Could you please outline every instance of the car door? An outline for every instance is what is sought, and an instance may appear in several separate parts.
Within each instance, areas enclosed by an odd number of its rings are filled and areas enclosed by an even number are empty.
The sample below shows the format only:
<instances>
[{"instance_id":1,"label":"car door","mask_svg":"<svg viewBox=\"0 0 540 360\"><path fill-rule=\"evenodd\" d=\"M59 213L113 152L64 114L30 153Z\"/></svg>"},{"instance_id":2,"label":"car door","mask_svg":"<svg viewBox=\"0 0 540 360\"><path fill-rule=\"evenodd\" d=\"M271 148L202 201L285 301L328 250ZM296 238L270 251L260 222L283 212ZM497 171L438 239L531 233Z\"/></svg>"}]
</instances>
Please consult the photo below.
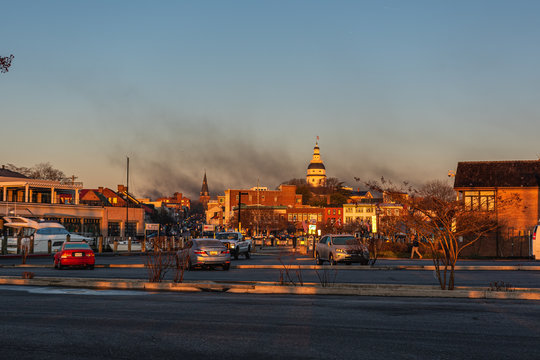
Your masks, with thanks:
<instances>
[{"instance_id":1,"label":"car door","mask_svg":"<svg viewBox=\"0 0 540 360\"><path fill-rule=\"evenodd\" d=\"M330 255L332 252L332 237L330 236L328 236L326 240L326 245L325 247L327 252L326 255L326 259L329 259Z\"/></svg>"}]
</instances>

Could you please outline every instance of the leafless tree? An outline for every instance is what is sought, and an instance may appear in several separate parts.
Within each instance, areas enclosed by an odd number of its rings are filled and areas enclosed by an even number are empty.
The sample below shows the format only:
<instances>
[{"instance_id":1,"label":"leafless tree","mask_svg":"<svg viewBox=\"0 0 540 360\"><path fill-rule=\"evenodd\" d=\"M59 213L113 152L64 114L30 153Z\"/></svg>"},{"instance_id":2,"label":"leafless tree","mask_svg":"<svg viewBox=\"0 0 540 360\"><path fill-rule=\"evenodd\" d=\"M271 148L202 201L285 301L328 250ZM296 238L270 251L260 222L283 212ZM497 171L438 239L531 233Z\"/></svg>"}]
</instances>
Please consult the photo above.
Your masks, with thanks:
<instances>
[{"instance_id":1,"label":"leafless tree","mask_svg":"<svg viewBox=\"0 0 540 360\"><path fill-rule=\"evenodd\" d=\"M501 224L497 222L495 211L466 209L462 201L456 198L453 188L444 182L432 181L417 189L405 183L399 187L384 179L380 181L367 183L371 188L380 192L384 192L388 198L403 205L404 209L400 218L394 225L406 226L408 232L416 236L431 249L437 276L441 289L453 290L455 285L455 266L463 250L472 245L481 238L495 231ZM496 204L500 208L509 206L519 200L516 196L509 199L499 199ZM400 232L402 228L395 228L394 232ZM387 231L392 231L390 223Z\"/></svg>"},{"instance_id":2,"label":"leafless tree","mask_svg":"<svg viewBox=\"0 0 540 360\"><path fill-rule=\"evenodd\" d=\"M49 180L62 181L67 179L65 174L60 170L54 168L49 162L37 164L31 168L23 167L18 167L12 164L7 164L6 169L17 172L22 174L30 178L37 179Z\"/></svg>"},{"instance_id":3,"label":"leafless tree","mask_svg":"<svg viewBox=\"0 0 540 360\"><path fill-rule=\"evenodd\" d=\"M10 67L11 67L12 60L14 59L14 55L10 54L12 55L5 57L0 57L0 73L4 73L8 72Z\"/></svg>"}]
</instances>

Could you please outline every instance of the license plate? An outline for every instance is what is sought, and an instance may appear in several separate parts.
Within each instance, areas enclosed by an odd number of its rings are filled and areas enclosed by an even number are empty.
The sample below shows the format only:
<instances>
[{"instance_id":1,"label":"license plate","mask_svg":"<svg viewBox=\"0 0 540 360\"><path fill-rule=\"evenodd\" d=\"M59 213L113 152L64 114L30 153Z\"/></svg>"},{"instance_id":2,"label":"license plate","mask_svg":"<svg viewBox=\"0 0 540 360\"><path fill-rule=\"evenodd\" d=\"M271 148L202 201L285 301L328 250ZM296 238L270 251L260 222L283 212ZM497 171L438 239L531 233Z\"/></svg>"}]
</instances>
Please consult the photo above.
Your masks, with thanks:
<instances>
[{"instance_id":1,"label":"license plate","mask_svg":"<svg viewBox=\"0 0 540 360\"><path fill-rule=\"evenodd\" d=\"M218 251L210 251L210 255L214 255L212 256L218 255Z\"/></svg>"},{"instance_id":2,"label":"license plate","mask_svg":"<svg viewBox=\"0 0 540 360\"><path fill-rule=\"evenodd\" d=\"M74 253L74 256L77 257L81 257L85 254L81 253Z\"/></svg>"}]
</instances>

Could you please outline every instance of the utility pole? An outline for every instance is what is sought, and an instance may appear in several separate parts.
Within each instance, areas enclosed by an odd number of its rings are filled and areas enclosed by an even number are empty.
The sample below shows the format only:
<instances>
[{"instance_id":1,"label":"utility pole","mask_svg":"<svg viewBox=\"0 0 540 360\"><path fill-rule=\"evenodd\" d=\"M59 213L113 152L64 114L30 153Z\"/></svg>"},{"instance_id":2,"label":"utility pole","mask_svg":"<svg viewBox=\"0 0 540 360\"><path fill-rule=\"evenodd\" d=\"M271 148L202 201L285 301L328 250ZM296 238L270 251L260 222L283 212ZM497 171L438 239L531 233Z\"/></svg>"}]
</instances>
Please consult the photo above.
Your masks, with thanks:
<instances>
[{"instance_id":1,"label":"utility pole","mask_svg":"<svg viewBox=\"0 0 540 360\"><path fill-rule=\"evenodd\" d=\"M129 157L127 157L127 162L126 183L126 220L124 232L124 236L127 241L128 239L128 250L132 249L131 248L131 242L128 238L128 226L129 206L129 199L128 195L129 187Z\"/></svg>"}]
</instances>

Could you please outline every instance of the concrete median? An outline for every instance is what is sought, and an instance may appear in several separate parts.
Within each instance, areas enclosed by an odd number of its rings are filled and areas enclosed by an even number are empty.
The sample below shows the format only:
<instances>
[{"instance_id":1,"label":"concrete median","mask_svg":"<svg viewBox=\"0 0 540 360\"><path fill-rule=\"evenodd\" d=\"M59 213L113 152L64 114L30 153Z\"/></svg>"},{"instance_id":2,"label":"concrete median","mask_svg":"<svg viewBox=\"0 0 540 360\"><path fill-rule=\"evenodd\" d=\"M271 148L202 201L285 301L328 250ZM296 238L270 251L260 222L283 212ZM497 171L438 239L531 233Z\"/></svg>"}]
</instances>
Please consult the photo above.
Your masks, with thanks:
<instances>
[{"instance_id":1,"label":"concrete median","mask_svg":"<svg viewBox=\"0 0 540 360\"><path fill-rule=\"evenodd\" d=\"M142 280L120 279L56 278L43 278L23 279L15 277L1 277L0 285L37 286L47 286L71 288L84 288L102 290L130 290L172 292L223 292L239 294L275 294L298 295L336 295L359 296L408 297L457 298L485 299L540 300L540 289L522 288L505 291L492 291L488 288L458 287L454 290L442 290L435 286L400 285L364 284L329 284L325 286L315 283L304 283L301 287L269 282L193 282L175 283L168 281L157 283L153 283Z\"/></svg>"}]
</instances>

